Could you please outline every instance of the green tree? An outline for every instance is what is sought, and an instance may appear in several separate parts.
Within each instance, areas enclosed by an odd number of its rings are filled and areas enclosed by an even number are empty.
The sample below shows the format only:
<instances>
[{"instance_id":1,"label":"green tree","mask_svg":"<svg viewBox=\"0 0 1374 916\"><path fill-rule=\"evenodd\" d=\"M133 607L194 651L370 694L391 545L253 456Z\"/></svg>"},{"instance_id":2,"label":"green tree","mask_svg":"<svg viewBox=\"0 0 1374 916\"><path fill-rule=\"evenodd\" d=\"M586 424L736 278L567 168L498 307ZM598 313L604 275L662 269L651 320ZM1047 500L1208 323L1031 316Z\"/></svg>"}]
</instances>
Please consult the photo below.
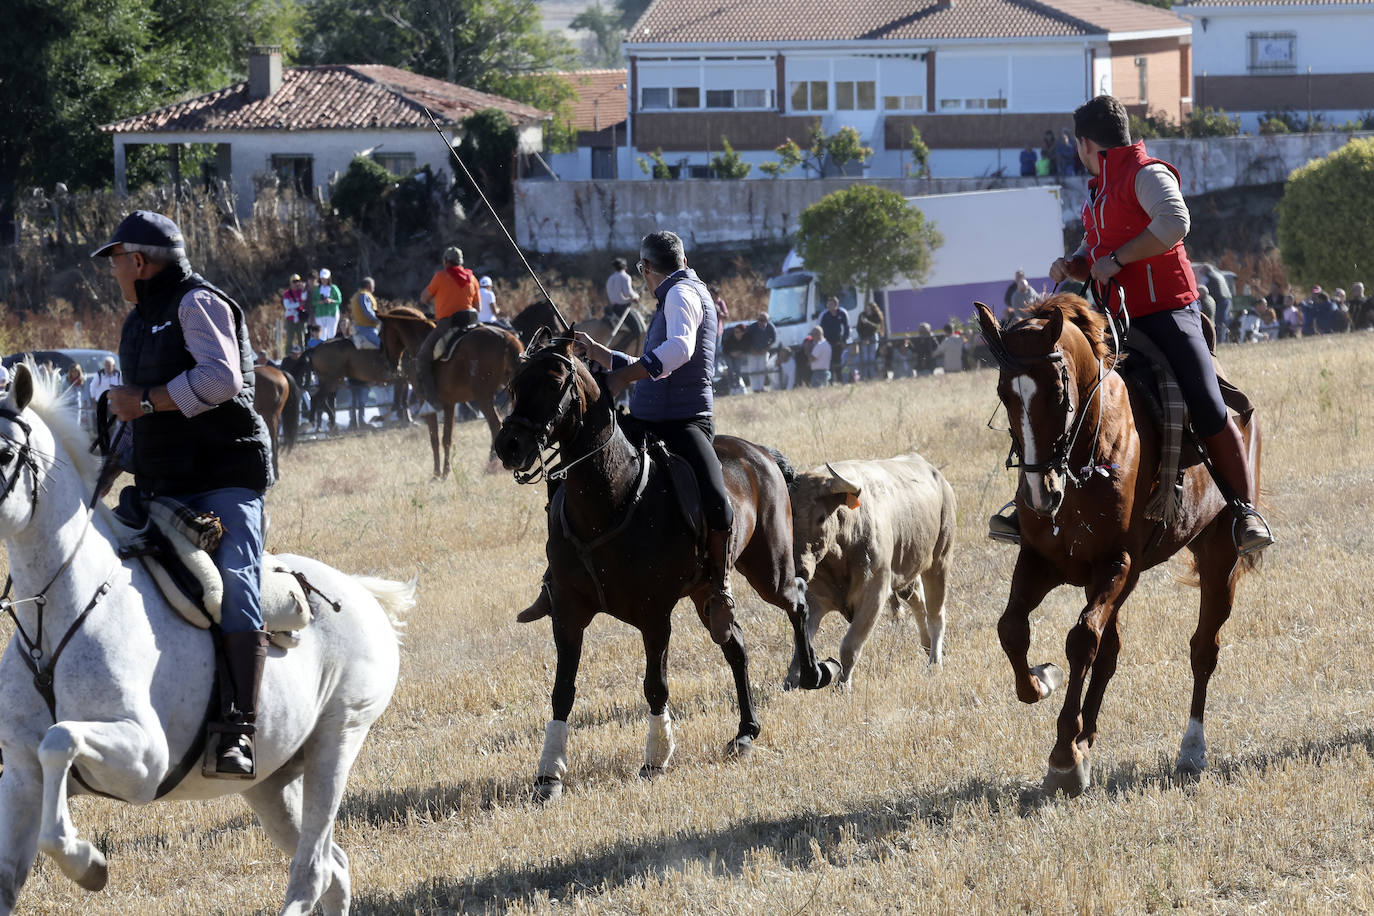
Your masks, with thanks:
<instances>
[{"instance_id":1,"label":"green tree","mask_svg":"<svg viewBox=\"0 0 1374 916\"><path fill-rule=\"evenodd\" d=\"M929 164L930 150L918 128L913 125L910 131L908 146L912 153L913 161L909 171L915 177L930 177L930 168Z\"/></svg>"},{"instance_id":2,"label":"green tree","mask_svg":"<svg viewBox=\"0 0 1374 916\"><path fill-rule=\"evenodd\" d=\"M299 11L294 0L11 0L6 7L7 28L0 33L0 113L7 139L0 143L0 239L8 234L16 194L27 185L50 187L60 181L75 189L108 185L114 175L110 139L98 126L223 85L242 76L246 63L244 48L253 43L281 43L289 54Z\"/></svg>"},{"instance_id":3,"label":"green tree","mask_svg":"<svg viewBox=\"0 0 1374 916\"><path fill-rule=\"evenodd\" d=\"M858 184L830 194L805 209L800 216L796 247L807 267L817 272L822 295L830 295L851 286L869 290L883 289L901 275L914 284L922 283L930 271L932 252L944 242L943 237L917 208L910 206L900 194L868 184Z\"/></svg>"},{"instance_id":4,"label":"green tree","mask_svg":"<svg viewBox=\"0 0 1374 916\"><path fill-rule=\"evenodd\" d=\"M1347 283L1374 264L1374 212L1367 204L1374 196L1374 139L1355 139L1325 157L1308 163L1291 172L1278 208L1278 242L1290 280L1301 286Z\"/></svg>"},{"instance_id":5,"label":"green tree","mask_svg":"<svg viewBox=\"0 0 1374 916\"><path fill-rule=\"evenodd\" d=\"M648 154L648 158L638 156L636 160L638 166L644 174L649 175L655 179L672 179L671 168L663 157L661 148L657 148Z\"/></svg>"},{"instance_id":6,"label":"green tree","mask_svg":"<svg viewBox=\"0 0 1374 916\"><path fill-rule=\"evenodd\" d=\"M834 134L827 136L821 127L819 119L812 122L806 148L790 138L774 149L779 158L779 163L762 163L759 168L763 173L775 178L796 168L802 168L820 177L830 174L845 174L847 165L852 162L865 163L873 154L873 150L863 144L857 130L852 127L842 127Z\"/></svg>"},{"instance_id":7,"label":"green tree","mask_svg":"<svg viewBox=\"0 0 1374 916\"><path fill-rule=\"evenodd\" d=\"M398 177L368 156L356 156L334 186L329 202L340 215L353 221L360 227L370 232L376 229L375 222L379 209L385 198L396 186Z\"/></svg>"},{"instance_id":8,"label":"green tree","mask_svg":"<svg viewBox=\"0 0 1374 916\"><path fill-rule=\"evenodd\" d=\"M518 142L513 122L505 113L497 109L485 109L466 118L461 125L462 138L458 146L459 155L493 207L500 209L510 202L512 194L515 158ZM455 195L470 212L480 203L480 196L466 175L458 175L454 189Z\"/></svg>"},{"instance_id":9,"label":"green tree","mask_svg":"<svg viewBox=\"0 0 1374 916\"><path fill-rule=\"evenodd\" d=\"M736 180L745 178L751 170L751 164L744 162L738 154L732 147L726 137L722 135L721 139L724 150L721 154L714 156L710 161L711 168L717 178L731 180Z\"/></svg>"},{"instance_id":10,"label":"green tree","mask_svg":"<svg viewBox=\"0 0 1374 916\"><path fill-rule=\"evenodd\" d=\"M622 23L623 13L617 8L606 10L598 0L571 20L569 24L571 28L592 32L594 43L593 53L583 55L586 66L604 68L619 68L625 66L621 45L625 36L625 27Z\"/></svg>"}]
</instances>

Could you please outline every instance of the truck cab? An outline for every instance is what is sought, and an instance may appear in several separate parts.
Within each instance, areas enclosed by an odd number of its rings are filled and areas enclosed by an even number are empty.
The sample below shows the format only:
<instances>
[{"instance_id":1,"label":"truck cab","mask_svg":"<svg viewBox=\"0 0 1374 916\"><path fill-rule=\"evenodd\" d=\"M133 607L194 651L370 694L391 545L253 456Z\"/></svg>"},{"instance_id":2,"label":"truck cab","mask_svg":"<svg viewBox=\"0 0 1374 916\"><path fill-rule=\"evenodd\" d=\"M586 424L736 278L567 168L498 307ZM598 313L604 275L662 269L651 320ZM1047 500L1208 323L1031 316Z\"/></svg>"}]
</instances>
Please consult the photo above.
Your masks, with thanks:
<instances>
[{"instance_id":1,"label":"truck cab","mask_svg":"<svg viewBox=\"0 0 1374 916\"><path fill-rule=\"evenodd\" d=\"M767 310L771 321L776 326L779 346L798 347L813 328L819 324L821 314L825 312L825 298L820 294L817 275L800 267L786 270L787 266L801 263L792 253L784 263L785 273L768 280L766 286L769 294ZM851 329L855 328L860 313L858 292L852 288L841 290L838 296L840 307L848 313Z\"/></svg>"}]
</instances>

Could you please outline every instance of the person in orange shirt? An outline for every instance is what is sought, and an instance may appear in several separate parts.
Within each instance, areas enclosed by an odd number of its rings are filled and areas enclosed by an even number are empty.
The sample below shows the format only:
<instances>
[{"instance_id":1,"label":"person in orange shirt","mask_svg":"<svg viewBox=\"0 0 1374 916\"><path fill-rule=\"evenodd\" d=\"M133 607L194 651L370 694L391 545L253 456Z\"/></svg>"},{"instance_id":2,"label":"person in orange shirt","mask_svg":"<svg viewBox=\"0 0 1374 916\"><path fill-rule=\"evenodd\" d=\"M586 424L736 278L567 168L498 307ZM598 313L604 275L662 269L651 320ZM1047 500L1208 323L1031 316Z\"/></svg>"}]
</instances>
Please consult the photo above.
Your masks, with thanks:
<instances>
[{"instance_id":1,"label":"person in orange shirt","mask_svg":"<svg viewBox=\"0 0 1374 916\"><path fill-rule=\"evenodd\" d=\"M431 405L435 405L437 400L433 380L433 352L440 339L452 328L467 328L478 324L479 285L475 274L463 266L464 257L462 249L450 245L443 253L443 268L434 275L419 299L423 306L433 306L437 327L426 337L417 354L417 378L420 395Z\"/></svg>"}]
</instances>

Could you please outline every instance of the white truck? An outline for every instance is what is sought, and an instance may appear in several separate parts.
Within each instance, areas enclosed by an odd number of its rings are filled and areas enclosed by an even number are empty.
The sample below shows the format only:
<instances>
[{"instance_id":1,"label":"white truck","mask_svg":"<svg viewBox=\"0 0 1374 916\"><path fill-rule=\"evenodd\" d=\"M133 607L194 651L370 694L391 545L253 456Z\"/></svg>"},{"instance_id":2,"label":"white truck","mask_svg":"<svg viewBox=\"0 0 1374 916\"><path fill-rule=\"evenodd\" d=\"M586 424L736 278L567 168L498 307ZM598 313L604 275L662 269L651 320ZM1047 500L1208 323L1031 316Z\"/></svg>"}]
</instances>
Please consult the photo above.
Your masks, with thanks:
<instances>
[{"instance_id":1,"label":"white truck","mask_svg":"<svg viewBox=\"0 0 1374 916\"><path fill-rule=\"evenodd\" d=\"M860 290L846 289L839 294L840 306L848 311L852 329L867 298L875 298L884 310L888 338L913 337L923 322L937 332L952 319L967 320L972 314L975 299L989 304L999 316L1003 308L1003 296L1017 269L1023 269L1035 290L1049 289L1048 266L1064 254L1062 205L1059 186L1038 186L906 198L944 236L944 243L933 252L932 266L924 284L918 287L904 278L872 297ZM798 346L816 324L825 308L815 273L807 271L794 250L785 259L782 274L767 281L769 318L777 328L779 346Z\"/></svg>"}]
</instances>

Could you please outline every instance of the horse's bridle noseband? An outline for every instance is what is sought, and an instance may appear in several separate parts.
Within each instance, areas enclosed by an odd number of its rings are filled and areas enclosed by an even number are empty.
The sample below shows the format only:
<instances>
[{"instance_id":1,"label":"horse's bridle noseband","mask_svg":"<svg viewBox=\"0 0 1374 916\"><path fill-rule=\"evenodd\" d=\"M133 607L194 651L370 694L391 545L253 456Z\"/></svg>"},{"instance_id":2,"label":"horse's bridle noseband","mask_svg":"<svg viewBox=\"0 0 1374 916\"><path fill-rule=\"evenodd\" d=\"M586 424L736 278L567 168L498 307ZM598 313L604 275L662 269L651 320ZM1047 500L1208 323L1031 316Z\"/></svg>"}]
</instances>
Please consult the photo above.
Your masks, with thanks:
<instances>
[{"instance_id":1,"label":"horse's bridle noseband","mask_svg":"<svg viewBox=\"0 0 1374 916\"><path fill-rule=\"evenodd\" d=\"M516 428L528 430L532 433L537 447L535 468L525 471L513 470L513 476L518 484L533 484L545 479L556 481L564 479L571 468L606 447L615 433L613 428L599 446L570 461L561 461L554 467L549 467L549 463L561 458L562 447L557 443L549 444L554 429L568 410L576 395L577 366L572 358L557 350L546 347L522 353L521 360L527 363L539 358L554 359L563 365L567 371L559 393L558 401L547 420L542 426L527 418L512 414L505 422ZM576 419L579 429L583 421L580 414Z\"/></svg>"}]
</instances>

